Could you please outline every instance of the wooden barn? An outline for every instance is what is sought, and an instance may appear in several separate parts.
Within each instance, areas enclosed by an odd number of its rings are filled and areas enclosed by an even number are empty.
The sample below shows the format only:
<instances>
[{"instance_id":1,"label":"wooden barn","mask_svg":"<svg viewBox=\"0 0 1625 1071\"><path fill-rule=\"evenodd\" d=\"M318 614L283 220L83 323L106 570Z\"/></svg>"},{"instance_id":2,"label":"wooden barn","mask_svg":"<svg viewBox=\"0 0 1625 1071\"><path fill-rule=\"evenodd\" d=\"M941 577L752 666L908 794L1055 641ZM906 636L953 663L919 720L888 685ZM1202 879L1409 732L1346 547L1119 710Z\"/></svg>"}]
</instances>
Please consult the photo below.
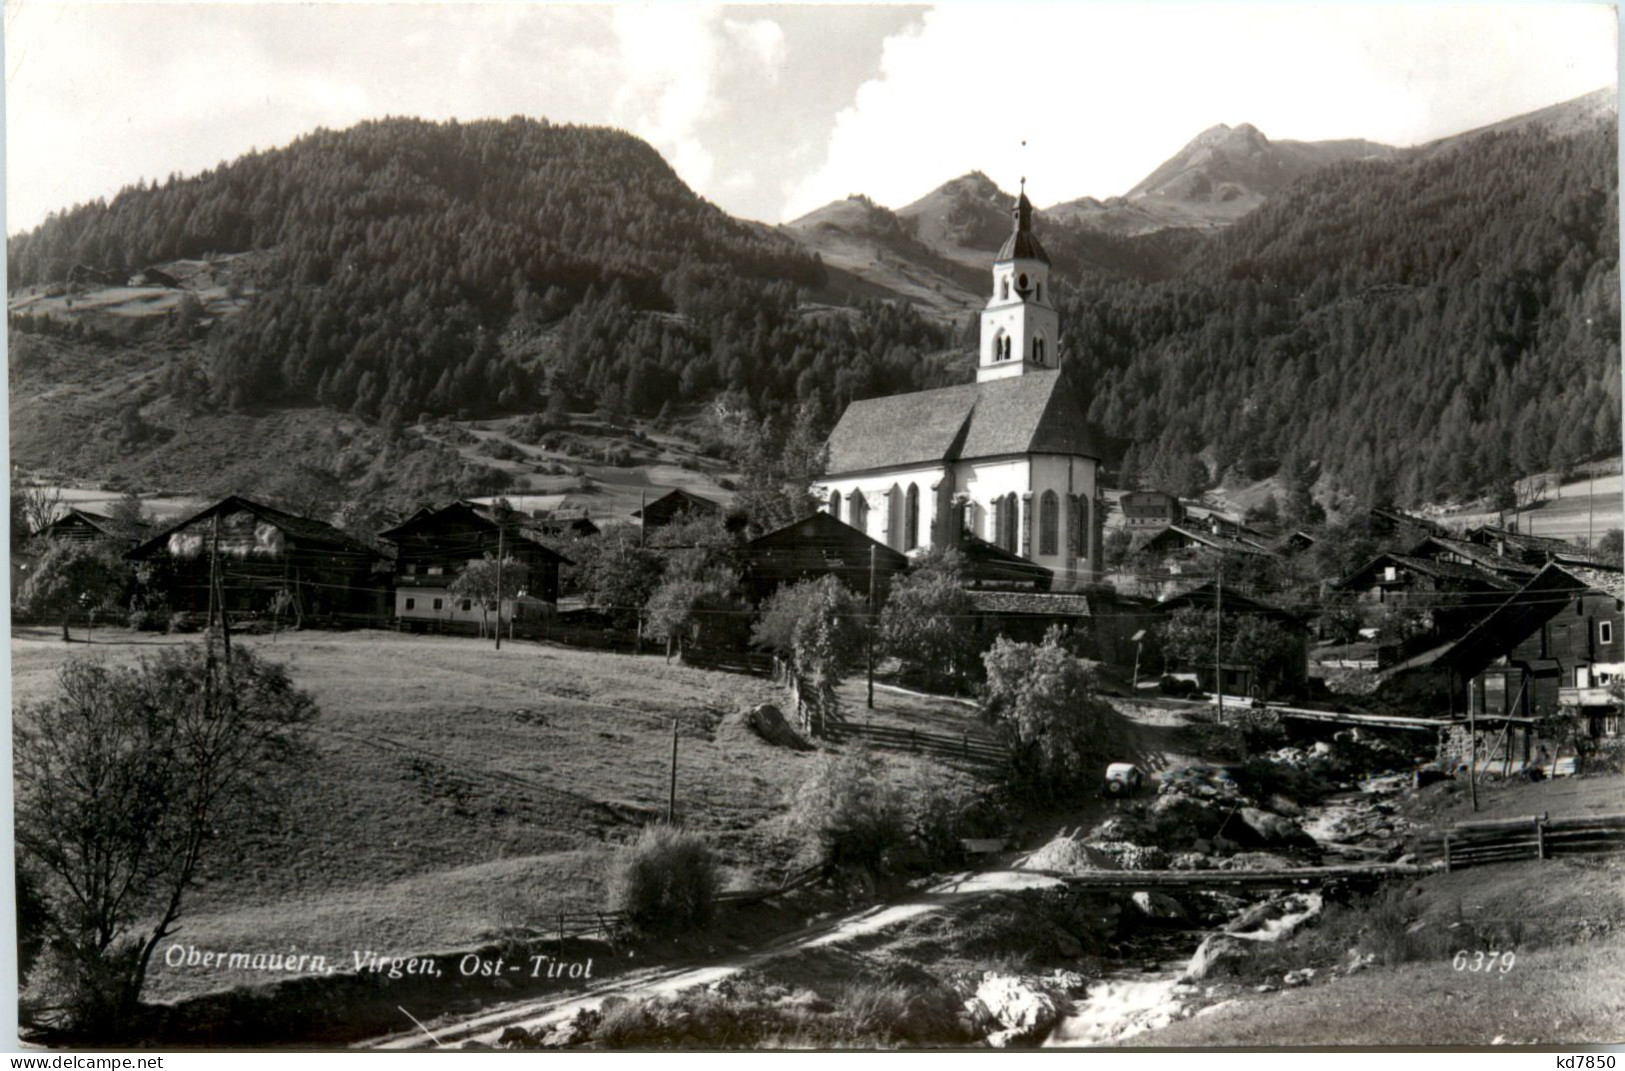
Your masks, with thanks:
<instances>
[{"instance_id":1,"label":"wooden barn","mask_svg":"<svg viewBox=\"0 0 1625 1071\"><path fill-rule=\"evenodd\" d=\"M110 517L79 508L69 508L66 512L36 534L45 538L84 543L103 541L121 542L128 546L136 545L148 536L151 526L143 524L133 536Z\"/></svg>"},{"instance_id":2,"label":"wooden barn","mask_svg":"<svg viewBox=\"0 0 1625 1071\"><path fill-rule=\"evenodd\" d=\"M235 615L268 615L283 607L296 622L373 623L385 618L389 580L383 556L365 543L325 522L288 513L234 494L160 531L125 555L129 560L154 567L157 583L166 590L171 611L203 614L209 606L210 576L217 558L225 607Z\"/></svg>"},{"instance_id":3,"label":"wooden barn","mask_svg":"<svg viewBox=\"0 0 1625 1071\"><path fill-rule=\"evenodd\" d=\"M404 627L471 632L487 621L520 630L539 625L556 607L559 594L559 567L570 560L545 544L542 523L522 512L463 499L439 508L422 508L405 522L378 535L396 548L394 617ZM527 587L516 597L504 600L494 615L471 598L455 596L448 589L470 564L499 554L523 564L527 571Z\"/></svg>"},{"instance_id":4,"label":"wooden barn","mask_svg":"<svg viewBox=\"0 0 1625 1071\"><path fill-rule=\"evenodd\" d=\"M747 543L740 549L745 589L752 602L761 602L781 586L828 575L836 576L855 593L867 598L873 573L876 599L883 604L893 575L907 569L907 557L824 512L817 512Z\"/></svg>"},{"instance_id":5,"label":"wooden barn","mask_svg":"<svg viewBox=\"0 0 1625 1071\"><path fill-rule=\"evenodd\" d=\"M723 513L722 504L679 488L669 491L633 512L632 516L640 521L645 529L661 528L683 520L719 516Z\"/></svg>"}]
</instances>

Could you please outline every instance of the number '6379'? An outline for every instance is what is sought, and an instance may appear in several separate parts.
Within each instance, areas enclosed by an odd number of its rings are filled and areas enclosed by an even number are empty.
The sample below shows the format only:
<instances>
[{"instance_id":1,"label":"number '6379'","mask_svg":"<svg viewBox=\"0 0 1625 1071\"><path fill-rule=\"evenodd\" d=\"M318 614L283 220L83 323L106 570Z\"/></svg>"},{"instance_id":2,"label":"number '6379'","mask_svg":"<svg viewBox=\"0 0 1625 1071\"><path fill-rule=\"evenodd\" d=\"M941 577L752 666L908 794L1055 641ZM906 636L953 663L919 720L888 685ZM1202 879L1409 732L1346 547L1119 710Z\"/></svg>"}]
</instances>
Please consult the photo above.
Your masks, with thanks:
<instances>
[{"instance_id":1,"label":"number '6379'","mask_svg":"<svg viewBox=\"0 0 1625 1071\"><path fill-rule=\"evenodd\" d=\"M1456 952L1452 960L1452 965L1455 970L1471 973L1488 973L1493 972L1506 973L1512 969L1515 963L1515 953L1511 951L1463 951Z\"/></svg>"}]
</instances>

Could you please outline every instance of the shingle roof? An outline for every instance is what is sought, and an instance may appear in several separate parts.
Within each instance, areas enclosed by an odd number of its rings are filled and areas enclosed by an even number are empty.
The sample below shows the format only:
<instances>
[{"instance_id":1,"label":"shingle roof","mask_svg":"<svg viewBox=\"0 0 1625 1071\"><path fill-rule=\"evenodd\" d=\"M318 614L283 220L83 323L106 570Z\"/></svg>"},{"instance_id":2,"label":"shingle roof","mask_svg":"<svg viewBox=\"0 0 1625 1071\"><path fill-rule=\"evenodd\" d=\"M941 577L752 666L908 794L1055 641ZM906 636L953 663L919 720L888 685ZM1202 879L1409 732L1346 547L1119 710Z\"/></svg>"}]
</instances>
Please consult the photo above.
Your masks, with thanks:
<instances>
[{"instance_id":1,"label":"shingle roof","mask_svg":"<svg viewBox=\"0 0 1625 1071\"><path fill-rule=\"evenodd\" d=\"M1091 614L1087 596L1074 593L1048 593L983 590L972 590L967 593L978 612L1082 617Z\"/></svg>"},{"instance_id":2,"label":"shingle roof","mask_svg":"<svg viewBox=\"0 0 1625 1071\"><path fill-rule=\"evenodd\" d=\"M1585 583L1594 590L1611 595L1616 599L1625 600L1625 574L1613 569L1589 567L1570 564L1556 564L1547 567L1560 569Z\"/></svg>"},{"instance_id":3,"label":"shingle roof","mask_svg":"<svg viewBox=\"0 0 1625 1071\"><path fill-rule=\"evenodd\" d=\"M214 514L225 515L238 512L247 512L274 526L303 543L335 551L372 557L377 553L365 543L328 523L300 516L236 495L230 495L214 504L165 528L128 553L127 558L138 560L164 546L170 535Z\"/></svg>"},{"instance_id":4,"label":"shingle roof","mask_svg":"<svg viewBox=\"0 0 1625 1071\"><path fill-rule=\"evenodd\" d=\"M1029 372L996 380L858 401L849 405L829 437L829 475L842 474L915 464L929 464L958 459L1028 453L1045 453L1100 457L1079 402L1070 390L1061 389L1062 371Z\"/></svg>"},{"instance_id":5,"label":"shingle roof","mask_svg":"<svg viewBox=\"0 0 1625 1071\"><path fill-rule=\"evenodd\" d=\"M1012 233L1002 246L996 258L996 262L1020 258L1033 259L1049 264L1050 260L1042 245L1031 231L1032 204L1022 192L1012 213L1015 223Z\"/></svg>"}]
</instances>

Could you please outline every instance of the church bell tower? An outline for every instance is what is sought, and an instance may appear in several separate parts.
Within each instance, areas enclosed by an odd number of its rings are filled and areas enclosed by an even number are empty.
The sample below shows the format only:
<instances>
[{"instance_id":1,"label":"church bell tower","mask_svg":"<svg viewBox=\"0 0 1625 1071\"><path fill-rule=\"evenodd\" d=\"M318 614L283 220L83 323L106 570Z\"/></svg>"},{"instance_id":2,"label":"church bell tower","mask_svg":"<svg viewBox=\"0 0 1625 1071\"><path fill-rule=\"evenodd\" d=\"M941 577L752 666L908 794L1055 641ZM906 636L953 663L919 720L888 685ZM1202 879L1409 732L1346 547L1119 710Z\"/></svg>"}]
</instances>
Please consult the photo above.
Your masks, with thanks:
<instances>
[{"instance_id":1,"label":"church bell tower","mask_svg":"<svg viewBox=\"0 0 1625 1071\"><path fill-rule=\"evenodd\" d=\"M1025 194L1025 178L1013 212L1013 230L992 264L993 292L982 314L977 381L982 382L1058 367L1058 315L1052 304L1049 283L1050 260L1032 230L1032 206Z\"/></svg>"}]
</instances>

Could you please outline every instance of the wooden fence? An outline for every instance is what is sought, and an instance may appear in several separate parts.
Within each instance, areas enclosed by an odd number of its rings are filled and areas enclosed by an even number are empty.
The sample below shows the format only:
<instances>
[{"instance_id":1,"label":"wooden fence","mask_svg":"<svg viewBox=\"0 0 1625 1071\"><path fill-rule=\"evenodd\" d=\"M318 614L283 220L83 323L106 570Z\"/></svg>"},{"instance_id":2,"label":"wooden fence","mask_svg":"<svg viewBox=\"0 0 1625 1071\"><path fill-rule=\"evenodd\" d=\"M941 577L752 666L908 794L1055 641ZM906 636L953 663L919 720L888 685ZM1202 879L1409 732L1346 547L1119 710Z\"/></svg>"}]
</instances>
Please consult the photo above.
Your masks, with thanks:
<instances>
[{"instance_id":1,"label":"wooden fence","mask_svg":"<svg viewBox=\"0 0 1625 1071\"><path fill-rule=\"evenodd\" d=\"M830 726L829 737L838 742L863 741L873 748L919 754L950 761L958 761L973 767L998 767L1008 759L1008 749L994 734L985 729L963 729L957 733L868 724L855 717Z\"/></svg>"},{"instance_id":2,"label":"wooden fence","mask_svg":"<svg viewBox=\"0 0 1625 1071\"><path fill-rule=\"evenodd\" d=\"M1532 859L1541 860L1560 855L1604 853L1625 850L1625 814L1553 819L1544 815L1462 822L1442 831L1426 835L1418 841L1418 857L1436 861L1449 870L1484 864Z\"/></svg>"},{"instance_id":3,"label":"wooden fence","mask_svg":"<svg viewBox=\"0 0 1625 1071\"><path fill-rule=\"evenodd\" d=\"M619 931L624 930L628 920L625 912L604 910L589 912L557 912L546 917L543 927L533 927L523 936L531 941L557 940L561 944L572 939L613 939ZM760 889L725 891L716 895L715 902L719 907L741 907L763 902L815 884L828 875L828 868L821 863L789 874L779 886Z\"/></svg>"}]
</instances>

